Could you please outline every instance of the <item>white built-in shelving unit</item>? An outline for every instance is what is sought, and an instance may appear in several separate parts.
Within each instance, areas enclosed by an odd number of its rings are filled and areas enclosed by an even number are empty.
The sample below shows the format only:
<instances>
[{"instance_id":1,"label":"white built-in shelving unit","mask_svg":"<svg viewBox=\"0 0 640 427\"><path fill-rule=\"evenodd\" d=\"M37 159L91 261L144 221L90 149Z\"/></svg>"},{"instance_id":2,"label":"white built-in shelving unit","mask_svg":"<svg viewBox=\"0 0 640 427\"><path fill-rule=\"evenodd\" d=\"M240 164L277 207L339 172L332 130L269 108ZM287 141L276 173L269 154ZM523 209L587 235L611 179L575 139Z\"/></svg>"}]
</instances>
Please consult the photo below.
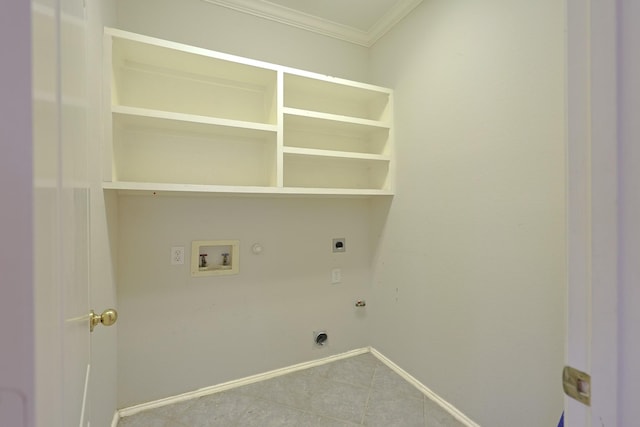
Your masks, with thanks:
<instances>
[{"instance_id":1,"label":"white built-in shelving unit","mask_svg":"<svg viewBox=\"0 0 640 427\"><path fill-rule=\"evenodd\" d=\"M174 193L178 192L368 196L393 194L393 172L392 89L312 73L113 29L107 28L105 32L105 81L107 115L104 188L121 192Z\"/></svg>"}]
</instances>

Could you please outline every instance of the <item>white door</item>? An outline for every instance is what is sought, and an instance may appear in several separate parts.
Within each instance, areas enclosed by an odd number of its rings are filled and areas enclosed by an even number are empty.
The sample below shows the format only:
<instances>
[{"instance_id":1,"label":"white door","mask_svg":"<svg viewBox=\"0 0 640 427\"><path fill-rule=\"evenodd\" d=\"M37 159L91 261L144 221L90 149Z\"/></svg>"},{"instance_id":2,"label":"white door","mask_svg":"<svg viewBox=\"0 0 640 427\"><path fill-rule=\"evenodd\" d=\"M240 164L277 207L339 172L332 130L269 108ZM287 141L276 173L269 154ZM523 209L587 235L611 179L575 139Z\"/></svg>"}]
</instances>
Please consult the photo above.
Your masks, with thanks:
<instances>
[{"instance_id":1,"label":"white door","mask_svg":"<svg viewBox=\"0 0 640 427\"><path fill-rule=\"evenodd\" d=\"M88 112L86 70L86 22L83 0L32 0L34 152L34 253L36 304L36 324L37 426L88 426L88 418L86 414L90 359L89 308L89 204L87 128Z\"/></svg>"},{"instance_id":2,"label":"white door","mask_svg":"<svg viewBox=\"0 0 640 427\"><path fill-rule=\"evenodd\" d=\"M565 397L565 425L572 427L591 426L618 426L616 409L617 395L617 213L616 206L617 180L616 47L616 2L595 0L567 0L568 143L568 315L567 364L591 375L591 406L584 405L570 398Z\"/></svg>"}]
</instances>

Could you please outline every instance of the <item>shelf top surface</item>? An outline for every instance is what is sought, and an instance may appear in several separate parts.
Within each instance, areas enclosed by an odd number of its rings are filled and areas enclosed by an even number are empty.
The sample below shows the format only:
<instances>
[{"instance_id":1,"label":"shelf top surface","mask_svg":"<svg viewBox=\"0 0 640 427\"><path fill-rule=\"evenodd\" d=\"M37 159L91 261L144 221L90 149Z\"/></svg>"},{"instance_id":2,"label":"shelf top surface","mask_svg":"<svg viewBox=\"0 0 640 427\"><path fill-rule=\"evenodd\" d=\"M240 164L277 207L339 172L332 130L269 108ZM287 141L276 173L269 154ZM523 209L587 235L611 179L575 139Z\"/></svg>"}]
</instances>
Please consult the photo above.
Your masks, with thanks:
<instances>
[{"instance_id":1,"label":"shelf top surface","mask_svg":"<svg viewBox=\"0 0 640 427\"><path fill-rule=\"evenodd\" d=\"M341 78L275 64L247 58L194 46L165 40L126 31L114 28L105 27L105 35L109 36L113 39L117 39L126 40L173 50L202 56L273 71L280 71L284 73L293 76L293 80L300 78L307 78L349 87L359 90L378 92L384 94L391 94L393 90L388 88L367 83L359 82Z\"/></svg>"},{"instance_id":2,"label":"shelf top surface","mask_svg":"<svg viewBox=\"0 0 640 427\"><path fill-rule=\"evenodd\" d=\"M394 192L386 190L365 189L327 188L278 187L231 186L187 184L146 183L133 182L103 182L103 190L117 190L119 194L125 194L137 195L146 194L151 196L196 194L205 195L231 195L235 194L242 195L271 196L313 196L346 197L392 196Z\"/></svg>"},{"instance_id":3,"label":"shelf top surface","mask_svg":"<svg viewBox=\"0 0 640 427\"><path fill-rule=\"evenodd\" d=\"M288 107L283 107L285 122L292 124L298 124L303 126L312 128L316 127L321 123L320 128L326 127L328 123L332 123L332 126L336 127L368 129L376 128L383 129L390 129L390 124L386 122L355 117L341 115L316 111L305 110Z\"/></svg>"},{"instance_id":4,"label":"shelf top surface","mask_svg":"<svg viewBox=\"0 0 640 427\"><path fill-rule=\"evenodd\" d=\"M199 131L202 133L209 133L214 126L217 134L245 134L248 136L258 136L263 133L275 133L277 130L277 126L271 124L224 119L198 115L170 112L133 107L123 106L112 106L112 112L117 123L130 126L147 127L151 127L157 129L169 129Z\"/></svg>"}]
</instances>

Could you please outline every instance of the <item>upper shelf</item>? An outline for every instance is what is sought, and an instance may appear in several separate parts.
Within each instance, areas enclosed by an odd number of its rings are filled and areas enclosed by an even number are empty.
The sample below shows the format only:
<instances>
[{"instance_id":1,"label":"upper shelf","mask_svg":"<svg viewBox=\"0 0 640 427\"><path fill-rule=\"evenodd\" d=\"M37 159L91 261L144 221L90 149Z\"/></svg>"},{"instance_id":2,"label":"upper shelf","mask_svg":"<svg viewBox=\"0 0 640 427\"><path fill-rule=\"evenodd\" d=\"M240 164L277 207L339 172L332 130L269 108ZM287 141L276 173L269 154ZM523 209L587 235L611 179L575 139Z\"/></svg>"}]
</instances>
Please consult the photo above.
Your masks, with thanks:
<instances>
[{"instance_id":1,"label":"upper shelf","mask_svg":"<svg viewBox=\"0 0 640 427\"><path fill-rule=\"evenodd\" d=\"M106 28L105 33L105 89L106 135L104 188L128 194L224 194L315 195L347 197L393 195L393 134L392 91L386 88L290 68L118 30Z\"/></svg>"},{"instance_id":2,"label":"upper shelf","mask_svg":"<svg viewBox=\"0 0 640 427\"><path fill-rule=\"evenodd\" d=\"M226 119L207 116L170 112L133 107L119 106L113 106L112 111L116 125L147 127L198 133L215 133L221 135L231 135L257 137L264 133L274 133L278 130L276 125Z\"/></svg>"},{"instance_id":3,"label":"upper shelf","mask_svg":"<svg viewBox=\"0 0 640 427\"><path fill-rule=\"evenodd\" d=\"M196 48L186 49L181 45L179 50L175 44L162 45L156 40L143 37L135 38L114 37L112 45L112 69L113 77L111 87L112 105L143 108L250 122L276 124L276 89L277 71L226 59L222 55L213 56L211 52Z\"/></svg>"},{"instance_id":4,"label":"upper shelf","mask_svg":"<svg viewBox=\"0 0 640 427\"><path fill-rule=\"evenodd\" d=\"M285 116L293 116L299 118L291 120L300 123L305 123L310 126L315 127L328 127L336 129L352 130L358 132L368 132L376 128L390 129L390 125L386 122L349 116L300 109L288 107L283 108Z\"/></svg>"},{"instance_id":5,"label":"upper shelf","mask_svg":"<svg viewBox=\"0 0 640 427\"><path fill-rule=\"evenodd\" d=\"M379 122L389 123L391 119L390 108L390 90L371 85L337 79L312 77L308 75L285 72L284 77L284 106L300 110L306 110Z\"/></svg>"}]
</instances>

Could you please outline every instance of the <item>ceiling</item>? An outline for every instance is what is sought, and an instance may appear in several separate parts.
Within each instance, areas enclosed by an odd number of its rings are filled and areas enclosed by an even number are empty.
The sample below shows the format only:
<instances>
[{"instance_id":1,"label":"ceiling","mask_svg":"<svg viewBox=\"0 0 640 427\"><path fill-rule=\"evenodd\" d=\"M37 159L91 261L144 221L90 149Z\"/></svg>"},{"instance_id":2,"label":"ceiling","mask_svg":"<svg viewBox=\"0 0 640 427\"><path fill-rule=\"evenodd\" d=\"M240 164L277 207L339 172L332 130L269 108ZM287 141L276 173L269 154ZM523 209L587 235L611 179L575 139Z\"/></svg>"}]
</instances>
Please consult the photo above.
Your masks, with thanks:
<instances>
[{"instance_id":1,"label":"ceiling","mask_svg":"<svg viewBox=\"0 0 640 427\"><path fill-rule=\"evenodd\" d=\"M372 45L383 35L417 6L423 0L203 0L203 1L293 26L368 47Z\"/></svg>"}]
</instances>

